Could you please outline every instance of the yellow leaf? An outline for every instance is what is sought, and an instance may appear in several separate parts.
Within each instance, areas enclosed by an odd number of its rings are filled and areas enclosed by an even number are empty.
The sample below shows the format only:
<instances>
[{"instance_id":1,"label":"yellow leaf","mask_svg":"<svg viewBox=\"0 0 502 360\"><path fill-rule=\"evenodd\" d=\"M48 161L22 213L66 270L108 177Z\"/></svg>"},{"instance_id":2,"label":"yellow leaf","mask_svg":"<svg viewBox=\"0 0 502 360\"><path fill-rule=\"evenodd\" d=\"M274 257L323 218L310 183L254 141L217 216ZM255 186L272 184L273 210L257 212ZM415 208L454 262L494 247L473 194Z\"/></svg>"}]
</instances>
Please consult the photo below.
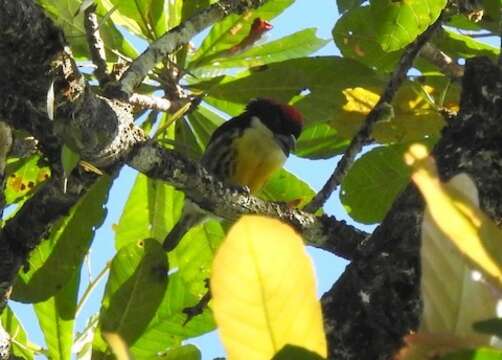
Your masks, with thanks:
<instances>
[{"instance_id":1,"label":"yellow leaf","mask_svg":"<svg viewBox=\"0 0 502 360\"><path fill-rule=\"evenodd\" d=\"M502 232L471 200L452 187L447 187L440 182L434 160L428 156L426 147L416 144L411 146L409 151L406 155L406 162L414 168L412 179L417 185L425 199L428 211L438 228L452 243L455 247L470 264L481 271L484 276L495 286L502 290L502 256L499 244L502 239Z\"/></svg>"},{"instance_id":2,"label":"yellow leaf","mask_svg":"<svg viewBox=\"0 0 502 360\"><path fill-rule=\"evenodd\" d=\"M484 345L489 345L491 336L477 332L472 327L473 323L484 319L495 318L497 314L496 308L499 301L499 295L486 282L482 281L463 256L457 251L453 245L437 226L428 209L427 208L422 224L421 249L421 288L423 303L423 311L419 331L430 333L437 335L441 333L466 338ZM473 205L477 207L479 203L477 188L470 177L465 174L459 174L451 179L445 186L456 190L469 199Z\"/></svg>"},{"instance_id":3,"label":"yellow leaf","mask_svg":"<svg viewBox=\"0 0 502 360\"><path fill-rule=\"evenodd\" d=\"M117 360L133 360L130 354L126 343L123 338L116 333L112 332L103 332L102 335L109 345L114 355Z\"/></svg>"},{"instance_id":4,"label":"yellow leaf","mask_svg":"<svg viewBox=\"0 0 502 360\"><path fill-rule=\"evenodd\" d=\"M291 227L273 219L257 216L243 216L232 228L215 256L211 281L211 289L213 297L213 309L221 338L227 352L229 360L236 359L270 359L286 344L299 346L325 357L327 353L320 304L316 298L314 273L311 261L305 251L302 239Z\"/></svg>"}]
</instances>

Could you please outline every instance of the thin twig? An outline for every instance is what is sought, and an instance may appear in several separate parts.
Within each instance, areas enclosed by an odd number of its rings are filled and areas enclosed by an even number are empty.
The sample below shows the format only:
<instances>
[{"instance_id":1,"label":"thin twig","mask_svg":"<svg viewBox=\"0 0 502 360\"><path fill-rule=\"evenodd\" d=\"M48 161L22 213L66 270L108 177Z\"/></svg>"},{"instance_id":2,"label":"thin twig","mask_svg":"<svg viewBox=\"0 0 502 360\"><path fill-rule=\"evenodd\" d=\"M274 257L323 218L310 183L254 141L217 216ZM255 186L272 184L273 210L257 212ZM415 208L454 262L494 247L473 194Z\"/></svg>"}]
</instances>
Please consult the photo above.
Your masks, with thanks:
<instances>
[{"instance_id":1,"label":"thin twig","mask_svg":"<svg viewBox=\"0 0 502 360\"><path fill-rule=\"evenodd\" d=\"M356 157L369 137L376 122L379 120L387 105L391 103L394 96L405 78L408 71L411 67L414 60L424 45L430 40L433 35L440 27L442 22L443 14L441 13L437 20L413 42L407 46L400 60L398 65L386 86L382 95L377 103L367 116L364 123L354 137L338 163L333 173L323 187L305 208L306 211L313 213L322 207L344 178Z\"/></svg>"},{"instance_id":2,"label":"thin twig","mask_svg":"<svg viewBox=\"0 0 502 360\"><path fill-rule=\"evenodd\" d=\"M187 317L184 322L183 325L185 325L195 317L203 313L204 309L206 309L208 305L210 300L212 299L212 295L210 290L209 279L205 279L205 286L206 284L207 291L202 297L199 301L198 303L193 306L184 308L182 312L187 315Z\"/></svg>"},{"instance_id":3,"label":"thin twig","mask_svg":"<svg viewBox=\"0 0 502 360\"><path fill-rule=\"evenodd\" d=\"M93 281L89 283L77 305L77 307L75 313L75 318L77 317L80 311L90 295L100 281L106 274L109 271L111 263L107 262L103 269L100 272Z\"/></svg>"},{"instance_id":4,"label":"thin twig","mask_svg":"<svg viewBox=\"0 0 502 360\"><path fill-rule=\"evenodd\" d=\"M107 90L110 95L123 98L128 98L145 77L152 68L169 54L176 50L178 47L187 43L197 34L210 25L233 13L241 13L251 8L260 6L268 0L220 0L169 31L148 47L139 57L135 59L131 65L121 78L119 82L109 86Z\"/></svg>"},{"instance_id":5,"label":"thin twig","mask_svg":"<svg viewBox=\"0 0 502 360\"><path fill-rule=\"evenodd\" d=\"M99 32L99 22L95 12L97 5L92 5L85 10L84 15L84 24L86 35L88 45L92 61L96 66L94 74L101 86L107 83L110 79L107 73L106 55L104 43Z\"/></svg>"}]
</instances>

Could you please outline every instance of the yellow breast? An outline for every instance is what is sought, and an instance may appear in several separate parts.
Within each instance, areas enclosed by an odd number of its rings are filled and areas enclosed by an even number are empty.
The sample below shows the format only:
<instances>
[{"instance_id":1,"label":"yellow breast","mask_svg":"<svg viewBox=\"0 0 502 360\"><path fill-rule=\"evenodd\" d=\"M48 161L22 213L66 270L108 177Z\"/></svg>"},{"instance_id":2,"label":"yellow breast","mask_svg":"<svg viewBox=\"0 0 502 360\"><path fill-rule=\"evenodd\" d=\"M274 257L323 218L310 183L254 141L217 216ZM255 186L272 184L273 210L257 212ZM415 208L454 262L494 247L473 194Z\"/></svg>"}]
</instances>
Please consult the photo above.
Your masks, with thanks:
<instances>
[{"instance_id":1,"label":"yellow breast","mask_svg":"<svg viewBox=\"0 0 502 360\"><path fill-rule=\"evenodd\" d=\"M234 173L231 180L235 183L240 185L249 187L252 193L258 191L265 183L271 175L282 167L287 158L283 151L274 139L273 133L257 118L253 117L250 128L246 129L241 137L234 142L236 154L236 164Z\"/></svg>"}]
</instances>

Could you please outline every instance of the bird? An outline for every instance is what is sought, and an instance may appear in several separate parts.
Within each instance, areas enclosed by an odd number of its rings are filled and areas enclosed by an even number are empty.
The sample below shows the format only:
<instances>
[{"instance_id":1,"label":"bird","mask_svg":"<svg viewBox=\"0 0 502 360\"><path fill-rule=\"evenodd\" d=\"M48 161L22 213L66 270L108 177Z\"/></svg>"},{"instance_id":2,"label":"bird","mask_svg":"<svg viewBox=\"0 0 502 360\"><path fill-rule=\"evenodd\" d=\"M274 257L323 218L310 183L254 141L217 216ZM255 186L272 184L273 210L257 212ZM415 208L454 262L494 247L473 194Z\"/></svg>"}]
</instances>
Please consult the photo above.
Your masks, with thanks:
<instances>
[{"instance_id":1,"label":"bird","mask_svg":"<svg viewBox=\"0 0 502 360\"><path fill-rule=\"evenodd\" d=\"M304 120L303 115L295 107L267 98L257 98L249 101L243 113L225 122L214 131L202 156L201 164L211 174L227 184L240 186L248 189L252 195L260 190L273 173L282 168L290 153L294 148L303 128ZM209 214L187 198L186 198L181 217L168 234L163 243L164 251L172 251L178 244L184 235L190 228L199 224L206 220Z\"/></svg>"}]
</instances>

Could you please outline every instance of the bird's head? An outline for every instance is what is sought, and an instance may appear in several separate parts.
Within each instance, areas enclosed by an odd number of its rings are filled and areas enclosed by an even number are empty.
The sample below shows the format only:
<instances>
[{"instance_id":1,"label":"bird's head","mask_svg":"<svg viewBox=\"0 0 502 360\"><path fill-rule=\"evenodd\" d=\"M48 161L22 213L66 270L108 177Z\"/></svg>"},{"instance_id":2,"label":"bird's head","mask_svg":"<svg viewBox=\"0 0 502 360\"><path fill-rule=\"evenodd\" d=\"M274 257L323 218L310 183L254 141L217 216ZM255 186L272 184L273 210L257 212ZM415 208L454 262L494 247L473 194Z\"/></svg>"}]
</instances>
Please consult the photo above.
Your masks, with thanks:
<instances>
[{"instance_id":1,"label":"bird's head","mask_svg":"<svg viewBox=\"0 0 502 360\"><path fill-rule=\"evenodd\" d=\"M302 114L295 108L289 105L277 102L273 100L265 98L258 98L250 101L246 108L247 115L251 117L257 117L274 135L287 155L294 148L296 141L300 135L303 127L304 121Z\"/></svg>"}]
</instances>

